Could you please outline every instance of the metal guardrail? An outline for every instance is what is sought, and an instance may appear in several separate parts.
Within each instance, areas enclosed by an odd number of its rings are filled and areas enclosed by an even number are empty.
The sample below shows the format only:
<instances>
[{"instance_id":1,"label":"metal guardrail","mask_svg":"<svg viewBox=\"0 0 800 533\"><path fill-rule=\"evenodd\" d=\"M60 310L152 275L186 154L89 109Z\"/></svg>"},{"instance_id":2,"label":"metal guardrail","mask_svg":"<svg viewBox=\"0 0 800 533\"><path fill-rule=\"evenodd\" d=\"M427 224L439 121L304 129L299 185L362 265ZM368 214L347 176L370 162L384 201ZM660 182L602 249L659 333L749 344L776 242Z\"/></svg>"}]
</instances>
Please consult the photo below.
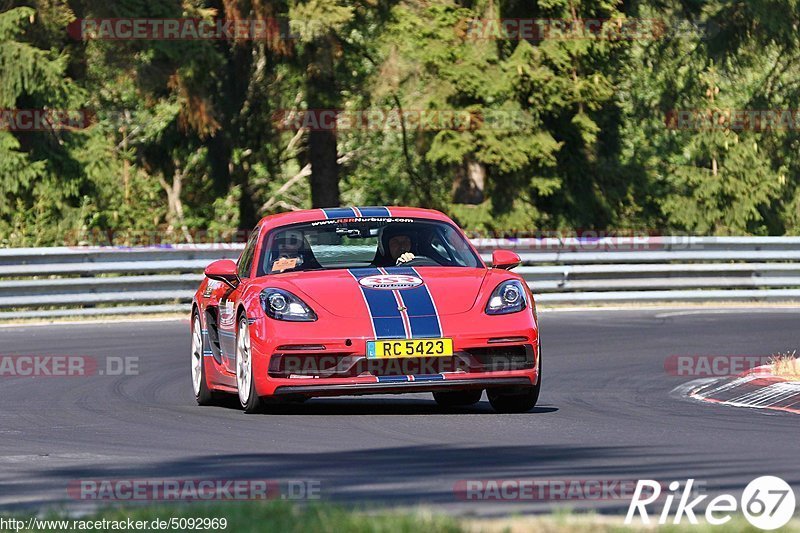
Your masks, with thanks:
<instances>
[{"instance_id":1,"label":"metal guardrail","mask_svg":"<svg viewBox=\"0 0 800 533\"><path fill-rule=\"evenodd\" d=\"M523 276L541 303L598 303L681 301L767 301L800 300L800 237L675 237L665 236L586 239L473 239L485 260L490 261L492 249L511 249L520 254L524 264L515 271ZM222 258L236 259L243 246L239 244L224 245L179 245L137 248L105 247L77 247L0 249L0 319L12 318L167 312L186 310L207 263Z\"/></svg>"}]
</instances>

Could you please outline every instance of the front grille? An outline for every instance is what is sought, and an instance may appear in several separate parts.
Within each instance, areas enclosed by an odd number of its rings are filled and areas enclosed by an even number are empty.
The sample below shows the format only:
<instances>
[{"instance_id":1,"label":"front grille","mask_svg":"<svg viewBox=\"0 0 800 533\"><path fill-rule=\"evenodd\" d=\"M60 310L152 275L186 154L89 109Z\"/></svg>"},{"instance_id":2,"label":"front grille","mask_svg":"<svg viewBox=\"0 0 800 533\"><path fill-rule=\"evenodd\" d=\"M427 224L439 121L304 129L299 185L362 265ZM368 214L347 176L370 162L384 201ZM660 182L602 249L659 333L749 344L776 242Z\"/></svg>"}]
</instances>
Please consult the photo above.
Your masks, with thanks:
<instances>
[{"instance_id":1,"label":"front grille","mask_svg":"<svg viewBox=\"0 0 800 533\"><path fill-rule=\"evenodd\" d=\"M510 346L486 347L466 349L472 361L472 368L484 371L497 371L529 369L534 367L534 355L531 345L514 345Z\"/></svg>"},{"instance_id":2,"label":"front grille","mask_svg":"<svg viewBox=\"0 0 800 533\"><path fill-rule=\"evenodd\" d=\"M271 377L282 378L287 378L291 376L315 376L324 377L341 374L346 375L352 364L359 357L346 353L278 353L271 356L268 373Z\"/></svg>"},{"instance_id":3,"label":"front grille","mask_svg":"<svg viewBox=\"0 0 800 533\"><path fill-rule=\"evenodd\" d=\"M534 353L531 345L505 346L472 348L458 352L451 357L368 359L363 354L343 353L276 353L271 357L268 372L270 377L278 378L301 377L342 378L367 375L384 376L425 375L456 372L480 372L534 369Z\"/></svg>"}]
</instances>

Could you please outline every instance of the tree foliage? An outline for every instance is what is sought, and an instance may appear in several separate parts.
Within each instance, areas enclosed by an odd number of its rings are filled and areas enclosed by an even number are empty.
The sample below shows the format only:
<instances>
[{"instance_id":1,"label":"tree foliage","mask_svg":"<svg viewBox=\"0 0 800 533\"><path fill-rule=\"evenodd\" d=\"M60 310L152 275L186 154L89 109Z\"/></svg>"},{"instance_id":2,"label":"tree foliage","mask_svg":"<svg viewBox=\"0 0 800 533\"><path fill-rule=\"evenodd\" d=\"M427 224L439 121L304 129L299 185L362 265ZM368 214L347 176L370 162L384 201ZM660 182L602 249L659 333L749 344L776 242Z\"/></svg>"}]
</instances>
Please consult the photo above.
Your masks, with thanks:
<instances>
[{"instance_id":1,"label":"tree foliage","mask_svg":"<svg viewBox=\"0 0 800 533\"><path fill-rule=\"evenodd\" d=\"M558 0L276 0L120 0L0 0L0 109L6 118L16 110L74 110L92 119L84 128L0 129L0 245L75 244L92 235L117 233L116 242L132 242L137 231L167 240L193 241L201 229L222 238L251 227L261 216L284 210L343 204L412 204L443 209L473 231L501 231L575 228L609 230L642 228L704 234L783 234L800 232L800 123L743 128L723 119L733 110L796 111L800 106L800 41L796 33L800 10L796 1ZM76 40L67 28L91 18L124 18L271 21L273 32L263 38ZM326 130L276 119L326 110L383 114L380 122ZM526 39L504 33L499 20L598 22L595 30L575 36L551 31ZM650 21L658 24L631 37L614 33L622 26ZM716 117L684 128L678 117ZM432 127L410 119L425 114L439 118Z\"/></svg>"}]
</instances>

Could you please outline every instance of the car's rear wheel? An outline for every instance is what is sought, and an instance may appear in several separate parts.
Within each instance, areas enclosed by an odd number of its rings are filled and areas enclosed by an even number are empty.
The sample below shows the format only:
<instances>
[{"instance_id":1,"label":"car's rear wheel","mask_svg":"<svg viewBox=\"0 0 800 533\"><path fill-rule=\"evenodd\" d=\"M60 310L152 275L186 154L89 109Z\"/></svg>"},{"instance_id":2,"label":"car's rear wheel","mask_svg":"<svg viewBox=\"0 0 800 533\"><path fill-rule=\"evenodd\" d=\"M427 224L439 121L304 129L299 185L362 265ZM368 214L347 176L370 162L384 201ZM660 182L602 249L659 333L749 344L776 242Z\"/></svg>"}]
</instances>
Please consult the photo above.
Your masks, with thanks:
<instances>
[{"instance_id":1,"label":"car's rear wheel","mask_svg":"<svg viewBox=\"0 0 800 533\"><path fill-rule=\"evenodd\" d=\"M236 377L239 400L242 407L246 413L256 413L261 411L263 407L263 402L256 393L253 372L251 344L249 330L249 326L246 317L242 316L239 321L237 333L236 364Z\"/></svg>"},{"instance_id":2,"label":"car's rear wheel","mask_svg":"<svg viewBox=\"0 0 800 533\"><path fill-rule=\"evenodd\" d=\"M494 410L500 413L523 413L529 411L534 408L538 400L541 387L542 379L541 371L542 369L541 344L537 360L538 368L538 377L536 385L527 387L516 387L512 389L487 389L487 396Z\"/></svg>"},{"instance_id":3,"label":"car's rear wheel","mask_svg":"<svg viewBox=\"0 0 800 533\"><path fill-rule=\"evenodd\" d=\"M448 391L434 392L433 396L438 405L445 407L455 407L472 405L480 401L482 394L482 389L475 389L477 390L453 391Z\"/></svg>"},{"instance_id":4,"label":"car's rear wheel","mask_svg":"<svg viewBox=\"0 0 800 533\"><path fill-rule=\"evenodd\" d=\"M212 405L216 402L217 398L208 386L206 376L204 360L204 345L202 333L202 329L199 315L195 312L192 319L191 352L191 373L193 390L196 401L200 406Z\"/></svg>"}]
</instances>

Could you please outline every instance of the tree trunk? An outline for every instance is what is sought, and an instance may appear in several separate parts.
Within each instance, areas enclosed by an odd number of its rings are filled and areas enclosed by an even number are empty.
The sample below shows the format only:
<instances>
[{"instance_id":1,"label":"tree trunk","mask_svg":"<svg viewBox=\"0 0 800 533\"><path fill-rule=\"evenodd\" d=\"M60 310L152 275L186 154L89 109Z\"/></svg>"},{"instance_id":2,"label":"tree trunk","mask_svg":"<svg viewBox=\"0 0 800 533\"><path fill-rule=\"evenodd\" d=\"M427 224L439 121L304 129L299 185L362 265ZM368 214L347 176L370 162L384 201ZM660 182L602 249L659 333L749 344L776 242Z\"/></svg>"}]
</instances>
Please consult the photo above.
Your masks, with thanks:
<instances>
[{"instance_id":1,"label":"tree trunk","mask_svg":"<svg viewBox=\"0 0 800 533\"><path fill-rule=\"evenodd\" d=\"M255 203L252 192L250 188L248 172L242 170L239 182L241 189L241 194L239 200L239 229L250 230L254 228L259 219Z\"/></svg>"},{"instance_id":2,"label":"tree trunk","mask_svg":"<svg viewBox=\"0 0 800 533\"><path fill-rule=\"evenodd\" d=\"M339 174L338 169L336 136L334 132L320 131L310 131L308 145L311 170L310 182L312 203L313 207L335 207L340 205Z\"/></svg>"},{"instance_id":3,"label":"tree trunk","mask_svg":"<svg viewBox=\"0 0 800 533\"><path fill-rule=\"evenodd\" d=\"M337 161L337 134L335 130L311 129L308 136L308 161L311 166L310 182L312 206L316 208L323 207L335 207L340 205L339 172L339 165ZM309 58L306 83L306 96L310 113L339 108L339 99L338 90L335 83L333 49L331 43L321 40L309 46Z\"/></svg>"},{"instance_id":4,"label":"tree trunk","mask_svg":"<svg viewBox=\"0 0 800 533\"><path fill-rule=\"evenodd\" d=\"M459 204L480 204L485 200L486 168L482 163L469 159L456 169L456 178L453 184L453 202Z\"/></svg>"},{"instance_id":5,"label":"tree trunk","mask_svg":"<svg viewBox=\"0 0 800 533\"><path fill-rule=\"evenodd\" d=\"M179 226L182 232L184 240L188 243L192 243L193 239L185 223L185 217L181 197L184 174L176 163L171 185L164 179L163 173L159 173L158 178L161 185L167 196L168 204L168 212L167 216L169 224L166 232L171 234L174 232L175 226Z\"/></svg>"}]
</instances>

